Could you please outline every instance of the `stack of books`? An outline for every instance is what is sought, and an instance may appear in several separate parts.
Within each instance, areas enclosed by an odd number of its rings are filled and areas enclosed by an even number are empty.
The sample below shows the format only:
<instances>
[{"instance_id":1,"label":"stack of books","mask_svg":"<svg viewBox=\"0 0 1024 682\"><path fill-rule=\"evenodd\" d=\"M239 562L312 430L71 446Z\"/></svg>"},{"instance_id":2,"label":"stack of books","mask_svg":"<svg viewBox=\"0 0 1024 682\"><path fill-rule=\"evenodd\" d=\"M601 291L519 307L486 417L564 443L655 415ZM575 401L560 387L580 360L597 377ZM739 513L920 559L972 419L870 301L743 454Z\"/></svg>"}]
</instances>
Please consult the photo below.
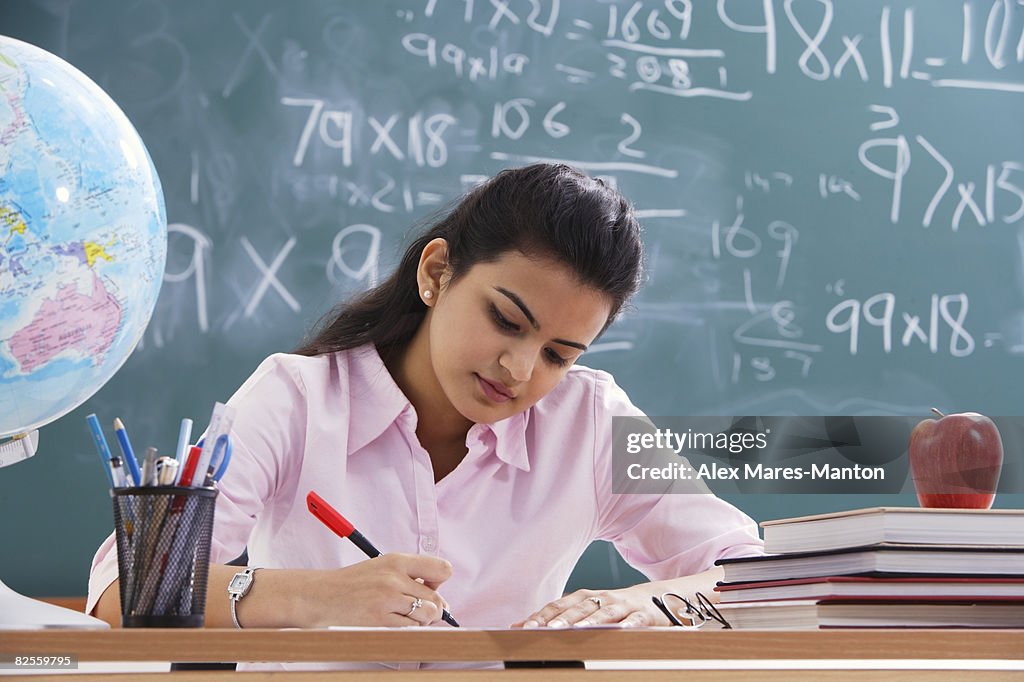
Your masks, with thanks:
<instances>
[{"instance_id":1,"label":"stack of books","mask_svg":"<svg viewBox=\"0 0 1024 682\"><path fill-rule=\"evenodd\" d=\"M719 560L725 574L716 589L721 599L718 609L731 626L738 629L796 629L882 627L1024 628L1024 510L981 510L878 507L763 522L766 556Z\"/></svg>"}]
</instances>

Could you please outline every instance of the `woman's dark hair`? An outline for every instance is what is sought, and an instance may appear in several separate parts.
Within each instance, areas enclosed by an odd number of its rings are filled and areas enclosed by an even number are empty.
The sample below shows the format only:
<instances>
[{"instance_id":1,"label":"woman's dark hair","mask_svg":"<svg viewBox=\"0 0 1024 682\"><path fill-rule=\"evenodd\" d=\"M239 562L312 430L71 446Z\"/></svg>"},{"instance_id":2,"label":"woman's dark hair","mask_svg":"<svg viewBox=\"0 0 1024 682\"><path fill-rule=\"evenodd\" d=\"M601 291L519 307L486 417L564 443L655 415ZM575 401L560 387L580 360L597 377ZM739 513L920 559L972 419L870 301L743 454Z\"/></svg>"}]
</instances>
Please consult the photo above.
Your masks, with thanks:
<instances>
[{"instance_id":1,"label":"woman's dark hair","mask_svg":"<svg viewBox=\"0 0 1024 682\"><path fill-rule=\"evenodd\" d=\"M435 238L445 238L451 285L478 263L493 262L507 252L518 251L530 257L545 257L565 264L576 273L580 282L606 294L613 302L605 330L640 285L642 269L642 247L640 228L630 203L613 188L564 164L539 164L503 171L471 191L455 206L409 245L394 273L380 285L333 309L320 322L313 336L293 352L307 357L349 349L372 342L384 356L403 347L411 340L427 311L419 296L416 274L422 250Z\"/></svg>"}]
</instances>

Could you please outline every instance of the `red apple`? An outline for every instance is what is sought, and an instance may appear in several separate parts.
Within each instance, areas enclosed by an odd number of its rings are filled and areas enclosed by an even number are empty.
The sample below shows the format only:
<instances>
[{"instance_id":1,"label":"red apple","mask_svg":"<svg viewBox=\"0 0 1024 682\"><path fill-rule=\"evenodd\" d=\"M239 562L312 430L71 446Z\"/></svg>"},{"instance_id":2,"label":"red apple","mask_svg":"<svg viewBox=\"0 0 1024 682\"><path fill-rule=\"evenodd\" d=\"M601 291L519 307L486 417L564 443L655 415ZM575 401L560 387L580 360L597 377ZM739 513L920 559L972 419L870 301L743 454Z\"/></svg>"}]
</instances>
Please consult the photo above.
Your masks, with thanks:
<instances>
[{"instance_id":1,"label":"red apple","mask_svg":"<svg viewBox=\"0 0 1024 682\"><path fill-rule=\"evenodd\" d=\"M945 415L933 408L939 419L925 419L912 430L909 445L910 467L919 503L923 507L937 507L986 509L992 506L1002 465L1003 451L1000 435L991 419L976 413L964 413Z\"/></svg>"}]
</instances>

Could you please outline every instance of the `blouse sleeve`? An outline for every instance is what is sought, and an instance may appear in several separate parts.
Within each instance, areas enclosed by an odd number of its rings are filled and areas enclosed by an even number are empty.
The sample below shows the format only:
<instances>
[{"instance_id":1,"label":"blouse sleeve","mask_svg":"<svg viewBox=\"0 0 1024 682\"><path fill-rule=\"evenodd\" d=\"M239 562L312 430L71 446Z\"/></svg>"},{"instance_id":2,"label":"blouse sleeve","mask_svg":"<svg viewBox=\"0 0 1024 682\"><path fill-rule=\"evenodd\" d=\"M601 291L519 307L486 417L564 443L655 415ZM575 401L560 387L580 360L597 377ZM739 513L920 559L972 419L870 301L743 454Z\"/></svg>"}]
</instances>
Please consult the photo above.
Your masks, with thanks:
<instances>
[{"instance_id":1,"label":"blouse sleeve","mask_svg":"<svg viewBox=\"0 0 1024 682\"><path fill-rule=\"evenodd\" d=\"M276 495L282 482L300 468L305 449L308 410L305 387L285 355L275 354L266 359L227 403L237 411L231 431L233 454L229 467L220 482L213 534L211 562L224 563L237 557L246 546L251 531L260 513Z\"/></svg>"},{"instance_id":2,"label":"blouse sleeve","mask_svg":"<svg viewBox=\"0 0 1024 682\"><path fill-rule=\"evenodd\" d=\"M712 567L717 559L763 554L763 543L759 538L756 523L742 511L711 493L703 482L695 482L691 492L647 493L613 493L613 416L647 418L606 373L598 376L595 398L596 433L595 454L595 477L599 510L597 537L612 542L627 562L653 580L663 580L702 572Z\"/></svg>"},{"instance_id":3,"label":"blouse sleeve","mask_svg":"<svg viewBox=\"0 0 1024 682\"><path fill-rule=\"evenodd\" d=\"M306 402L301 378L292 373L280 354L268 357L227 402L237 410L231 432L233 457L219 484L211 548L211 563L227 563L241 554L259 514L275 494L283 477L300 464L306 433ZM101 595L118 576L117 555L113 532L101 545L94 556L90 572L86 612L91 613Z\"/></svg>"}]
</instances>

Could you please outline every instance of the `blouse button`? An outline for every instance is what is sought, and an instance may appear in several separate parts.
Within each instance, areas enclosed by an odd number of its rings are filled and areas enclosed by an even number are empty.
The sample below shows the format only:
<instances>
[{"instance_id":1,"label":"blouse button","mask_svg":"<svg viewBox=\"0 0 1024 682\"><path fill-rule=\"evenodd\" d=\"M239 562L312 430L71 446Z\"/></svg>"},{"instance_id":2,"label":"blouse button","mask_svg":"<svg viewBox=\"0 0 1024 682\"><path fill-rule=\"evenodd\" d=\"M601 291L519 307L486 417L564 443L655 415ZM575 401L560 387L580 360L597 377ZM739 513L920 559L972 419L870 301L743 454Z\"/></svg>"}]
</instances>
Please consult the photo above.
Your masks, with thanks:
<instances>
[{"instance_id":1,"label":"blouse button","mask_svg":"<svg viewBox=\"0 0 1024 682\"><path fill-rule=\"evenodd\" d=\"M436 547L436 542L434 538L430 536L424 536L421 540L421 546L423 550L430 552L434 551Z\"/></svg>"}]
</instances>

